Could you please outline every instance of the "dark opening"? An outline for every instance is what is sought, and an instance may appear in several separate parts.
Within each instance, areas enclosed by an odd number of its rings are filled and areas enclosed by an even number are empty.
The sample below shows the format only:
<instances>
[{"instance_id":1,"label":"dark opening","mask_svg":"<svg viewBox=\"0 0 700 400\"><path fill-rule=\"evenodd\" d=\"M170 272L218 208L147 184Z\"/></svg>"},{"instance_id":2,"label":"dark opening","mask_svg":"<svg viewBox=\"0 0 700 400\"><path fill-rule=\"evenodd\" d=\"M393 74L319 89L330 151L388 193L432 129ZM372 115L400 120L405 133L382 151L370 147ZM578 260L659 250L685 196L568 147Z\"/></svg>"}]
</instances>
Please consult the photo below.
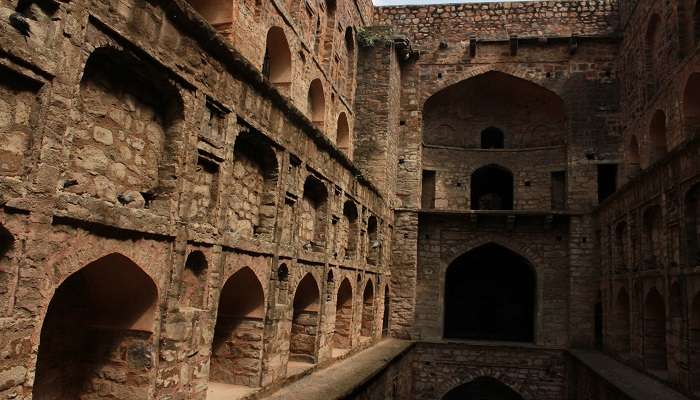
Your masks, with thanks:
<instances>
[{"instance_id":1,"label":"dark opening","mask_svg":"<svg viewBox=\"0 0 700 400\"><path fill-rule=\"evenodd\" d=\"M503 131L497 128L491 127L487 128L481 132L481 149L504 149L504 136Z\"/></svg>"},{"instance_id":2,"label":"dark opening","mask_svg":"<svg viewBox=\"0 0 700 400\"><path fill-rule=\"evenodd\" d=\"M553 210L562 210L566 209L567 186L567 176L566 171L556 171L551 173L551 206Z\"/></svg>"},{"instance_id":3,"label":"dark opening","mask_svg":"<svg viewBox=\"0 0 700 400\"><path fill-rule=\"evenodd\" d=\"M513 210L513 176L510 171L502 167L495 165L489 165L478 169L471 175L471 210Z\"/></svg>"},{"instance_id":4,"label":"dark opening","mask_svg":"<svg viewBox=\"0 0 700 400\"><path fill-rule=\"evenodd\" d=\"M457 387L453 389L444 396L441 400L524 400L521 396L508 386L493 378L487 377L480 377L466 384Z\"/></svg>"},{"instance_id":5,"label":"dark opening","mask_svg":"<svg viewBox=\"0 0 700 400\"><path fill-rule=\"evenodd\" d=\"M601 203L615 192L617 188L617 171L618 167L617 164L602 164L597 167L598 196L598 202Z\"/></svg>"},{"instance_id":6,"label":"dark opening","mask_svg":"<svg viewBox=\"0 0 700 400\"><path fill-rule=\"evenodd\" d=\"M505 248L495 244L487 244L462 255L449 266L446 275L444 336L448 338L528 342L534 341L534 319L536 278L533 269L525 259Z\"/></svg>"},{"instance_id":7,"label":"dark opening","mask_svg":"<svg viewBox=\"0 0 700 400\"><path fill-rule=\"evenodd\" d=\"M436 171L423 170L422 179L422 188L421 207L424 209L434 209L435 207L436 178Z\"/></svg>"}]
</instances>

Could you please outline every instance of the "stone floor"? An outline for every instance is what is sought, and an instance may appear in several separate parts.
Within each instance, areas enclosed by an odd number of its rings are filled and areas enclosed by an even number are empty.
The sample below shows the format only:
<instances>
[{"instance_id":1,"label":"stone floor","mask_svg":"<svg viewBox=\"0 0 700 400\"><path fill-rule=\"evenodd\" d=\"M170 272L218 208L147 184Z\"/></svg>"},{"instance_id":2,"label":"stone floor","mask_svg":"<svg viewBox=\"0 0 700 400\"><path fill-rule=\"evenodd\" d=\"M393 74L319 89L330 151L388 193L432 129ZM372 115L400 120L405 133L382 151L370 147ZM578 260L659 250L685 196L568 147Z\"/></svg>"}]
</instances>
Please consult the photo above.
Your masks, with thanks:
<instances>
[{"instance_id":1,"label":"stone floor","mask_svg":"<svg viewBox=\"0 0 700 400\"><path fill-rule=\"evenodd\" d=\"M316 371L270 395L265 399L274 400L327 400L340 399L350 394L352 390L368 380L411 346L412 342L393 339L385 339L372 347L335 363L327 368Z\"/></svg>"},{"instance_id":2,"label":"stone floor","mask_svg":"<svg viewBox=\"0 0 700 400\"><path fill-rule=\"evenodd\" d=\"M256 392L261 389L246 387L247 386L225 384L223 383L210 382L208 387L207 396L207 400L234 400L239 399Z\"/></svg>"}]
</instances>

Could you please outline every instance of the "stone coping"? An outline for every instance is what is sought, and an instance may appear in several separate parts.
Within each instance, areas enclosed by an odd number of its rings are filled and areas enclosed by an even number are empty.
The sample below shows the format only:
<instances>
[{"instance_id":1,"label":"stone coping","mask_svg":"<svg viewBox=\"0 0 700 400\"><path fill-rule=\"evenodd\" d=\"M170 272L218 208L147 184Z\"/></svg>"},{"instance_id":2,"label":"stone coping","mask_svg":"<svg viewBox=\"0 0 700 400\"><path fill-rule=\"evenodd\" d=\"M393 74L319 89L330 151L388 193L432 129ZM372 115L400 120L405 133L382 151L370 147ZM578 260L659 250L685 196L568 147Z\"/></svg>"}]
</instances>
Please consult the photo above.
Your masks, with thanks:
<instances>
[{"instance_id":1,"label":"stone coping","mask_svg":"<svg viewBox=\"0 0 700 400\"><path fill-rule=\"evenodd\" d=\"M355 354L324 369L317 370L269 395L264 399L275 400L332 400L345 398L383 372L391 363L399 358L413 347L414 342L388 338L365 350Z\"/></svg>"},{"instance_id":2,"label":"stone coping","mask_svg":"<svg viewBox=\"0 0 700 400\"><path fill-rule=\"evenodd\" d=\"M569 353L572 357L585 365L601 378L633 400L690 400L690 398L672 389L659 381L600 352L589 350L570 350Z\"/></svg>"}]
</instances>

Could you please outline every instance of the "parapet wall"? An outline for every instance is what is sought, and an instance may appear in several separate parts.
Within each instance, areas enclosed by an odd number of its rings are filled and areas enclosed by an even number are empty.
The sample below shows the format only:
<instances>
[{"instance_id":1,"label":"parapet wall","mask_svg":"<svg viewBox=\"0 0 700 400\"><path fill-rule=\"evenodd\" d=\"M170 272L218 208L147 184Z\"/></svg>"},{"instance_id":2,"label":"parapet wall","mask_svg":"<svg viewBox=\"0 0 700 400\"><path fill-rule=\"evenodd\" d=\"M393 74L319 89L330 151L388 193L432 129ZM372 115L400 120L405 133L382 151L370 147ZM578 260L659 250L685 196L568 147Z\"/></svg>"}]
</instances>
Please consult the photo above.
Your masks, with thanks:
<instances>
[{"instance_id":1,"label":"parapet wall","mask_svg":"<svg viewBox=\"0 0 700 400\"><path fill-rule=\"evenodd\" d=\"M531 37L603 36L612 34L617 26L617 2L613 0L595 0L591 1L556 1L485 3L415 6L375 7L374 25L391 25L399 32L408 35L415 48L422 49L430 46L452 35L473 36L479 39L507 39L513 36L524 38Z\"/></svg>"}]
</instances>

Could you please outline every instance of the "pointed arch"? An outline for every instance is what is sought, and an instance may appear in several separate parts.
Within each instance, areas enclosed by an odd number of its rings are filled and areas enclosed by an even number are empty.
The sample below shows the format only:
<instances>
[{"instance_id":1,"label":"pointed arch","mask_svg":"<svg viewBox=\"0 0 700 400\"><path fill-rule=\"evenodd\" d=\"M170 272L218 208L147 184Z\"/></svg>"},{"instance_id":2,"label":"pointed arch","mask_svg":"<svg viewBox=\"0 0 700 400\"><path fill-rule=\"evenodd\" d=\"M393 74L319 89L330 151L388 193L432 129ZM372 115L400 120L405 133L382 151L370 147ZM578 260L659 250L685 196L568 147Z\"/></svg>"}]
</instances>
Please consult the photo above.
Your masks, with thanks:
<instances>
[{"instance_id":1,"label":"pointed arch","mask_svg":"<svg viewBox=\"0 0 700 400\"><path fill-rule=\"evenodd\" d=\"M363 337L368 338L372 337L374 333L375 317L375 301L373 281L369 278L365 284L362 300L362 307L361 330L360 336Z\"/></svg>"},{"instance_id":2,"label":"pointed arch","mask_svg":"<svg viewBox=\"0 0 700 400\"><path fill-rule=\"evenodd\" d=\"M550 90L531 81L510 74L495 70L487 70L445 87L431 95L424 103L422 108L423 124L423 140L426 144L455 147L481 148L481 134L484 127L497 126L503 131L508 132L504 145L509 148L522 148L560 145L565 144L565 134L568 125L566 108L562 98ZM444 126L451 126L455 131L440 129ZM535 128L538 134L530 134Z\"/></svg>"},{"instance_id":3,"label":"pointed arch","mask_svg":"<svg viewBox=\"0 0 700 400\"><path fill-rule=\"evenodd\" d=\"M322 81L317 78L312 81L309 88L307 99L307 105L308 114L313 123L319 130L324 131L325 127L325 119L326 103L324 90Z\"/></svg>"},{"instance_id":4,"label":"pointed arch","mask_svg":"<svg viewBox=\"0 0 700 400\"><path fill-rule=\"evenodd\" d=\"M301 229L300 236L302 242L308 250L321 251L325 250L327 229L328 205L328 191L324 183L319 179L310 174L305 181L301 207L302 216L301 220L303 221L299 228Z\"/></svg>"},{"instance_id":5,"label":"pointed arch","mask_svg":"<svg viewBox=\"0 0 700 400\"><path fill-rule=\"evenodd\" d=\"M524 400L523 397L510 387L497 379L490 377L479 377L469 382L456 387L451 390L440 399L445 400L485 399L513 400Z\"/></svg>"},{"instance_id":6,"label":"pointed arch","mask_svg":"<svg viewBox=\"0 0 700 400\"><path fill-rule=\"evenodd\" d=\"M56 289L48 307L41 331L33 394L33 398L77 398L93 394L102 381L102 367L110 364L111 372L127 376L123 385L135 393L147 394L149 390L148 379L143 378L154 374L153 361L155 357L153 332L157 315L158 297L157 285L143 269L121 253L112 253L91 262L66 278ZM139 346L144 349L142 354L134 354L127 350Z\"/></svg>"},{"instance_id":7,"label":"pointed arch","mask_svg":"<svg viewBox=\"0 0 700 400\"><path fill-rule=\"evenodd\" d=\"M262 343L265 309L265 299L264 290L260 281L254 271L248 267L243 267L227 279L221 290L212 346L212 352L210 364L210 381L249 386L259 386L262 367Z\"/></svg>"},{"instance_id":8,"label":"pointed arch","mask_svg":"<svg viewBox=\"0 0 700 400\"><path fill-rule=\"evenodd\" d=\"M264 58L262 71L264 76L281 92L286 95L290 95L291 91L292 69L292 60L290 48L284 31L281 27L273 26L268 30L266 41L266 49Z\"/></svg>"},{"instance_id":9,"label":"pointed arch","mask_svg":"<svg viewBox=\"0 0 700 400\"><path fill-rule=\"evenodd\" d=\"M290 360L295 361L299 361L313 364L317 362L316 354L317 348L316 344L317 334L319 329L320 309L320 293L319 286L313 274L307 273L300 281L295 291L293 303L293 311L290 341Z\"/></svg>"},{"instance_id":10,"label":"pointed arch","mask_svg":"<svg viewBox=\"0 0 700 400\"><path fill-rule=\"evenodd\" d=\"M356 258L357 252L357 244L359 233L358 211L354 201L348 200L344 203L343 210L342 227L345 238L341 251L344 255L344 259L352 259Z\"/></svg>"},{"instance_id":11,"label":"pointed arch","mask_svg":"<svg viewBox=\"0 0 700 400\"><path fill-rule=\"evenodd\" d=\"M356 65L355 58L356 60L355 41L355 34L352 27L348 26L345 31L344 39L346 54L346 72L345 92L347 97L351 99L354 87Z\"/></svg>"},{"instance_id":12,"label":"pointed arch","mask_svg":"<svg viewBox=\"0 0 700 400\"><path fill-rule=\"evenodd\" d=\"M239 184L231 185L228 193L227 209L229 229L245 237L266 239L271 240L274 232L275 222L275 213L265 212L276 206L279 166L275 149L262 134L256 131L244 131L239 134L234 144L233 177ZM245 205L246 213L237 212L241 204Z\"/></svg>"},{"instance_id":13,"label":"pointed arch","mask_svg":"<svg viewBox=\"0 0 700 400\"><path fill-rule=\"evenodd\" d=\"M351 157L352 139L348 122L347 116L345 112L341 112L338 117L337 125L336 142L337 146L349 157Z\"/></svg>"},{"instance_id":14,"label":"pointed arch","mask_svg":"<svg viewBox=\"0 0 700 400\"><path fill-rule=\"evenodd\" d=\"M444 337L451 338L485 340L501 340L525 342L534 342L535 328L536 288L537 280L535 269L528 260L504 246L489 242L472 249L453 260L446 269L445 276Z\"/></svg>"},{"instance_id":15,"label":"pointed arch","mask_svg":"<svg viewBox=\"0 0 700 400\"><path fill-rule=\"evenodd\" d=\"M353 305L352 285L348 278L344 278L339 287L336 300L336 314L333 338L332 343L334 349L339 349L343 350L351 348L351 341Z\"/></svg>"},{"instance_id":16,"label":"pointed arch","mask_svg":"<svg viewBox=\"0 0 700 400\"><path fill-rule=\"evenodd\" d=\"M651 121L649 131L650 144L649 153L649 160L650 164L664 157L668 153L667 140L666 115L663 111L657 110L654 114Z\"/></svg>"}]
</instances>

